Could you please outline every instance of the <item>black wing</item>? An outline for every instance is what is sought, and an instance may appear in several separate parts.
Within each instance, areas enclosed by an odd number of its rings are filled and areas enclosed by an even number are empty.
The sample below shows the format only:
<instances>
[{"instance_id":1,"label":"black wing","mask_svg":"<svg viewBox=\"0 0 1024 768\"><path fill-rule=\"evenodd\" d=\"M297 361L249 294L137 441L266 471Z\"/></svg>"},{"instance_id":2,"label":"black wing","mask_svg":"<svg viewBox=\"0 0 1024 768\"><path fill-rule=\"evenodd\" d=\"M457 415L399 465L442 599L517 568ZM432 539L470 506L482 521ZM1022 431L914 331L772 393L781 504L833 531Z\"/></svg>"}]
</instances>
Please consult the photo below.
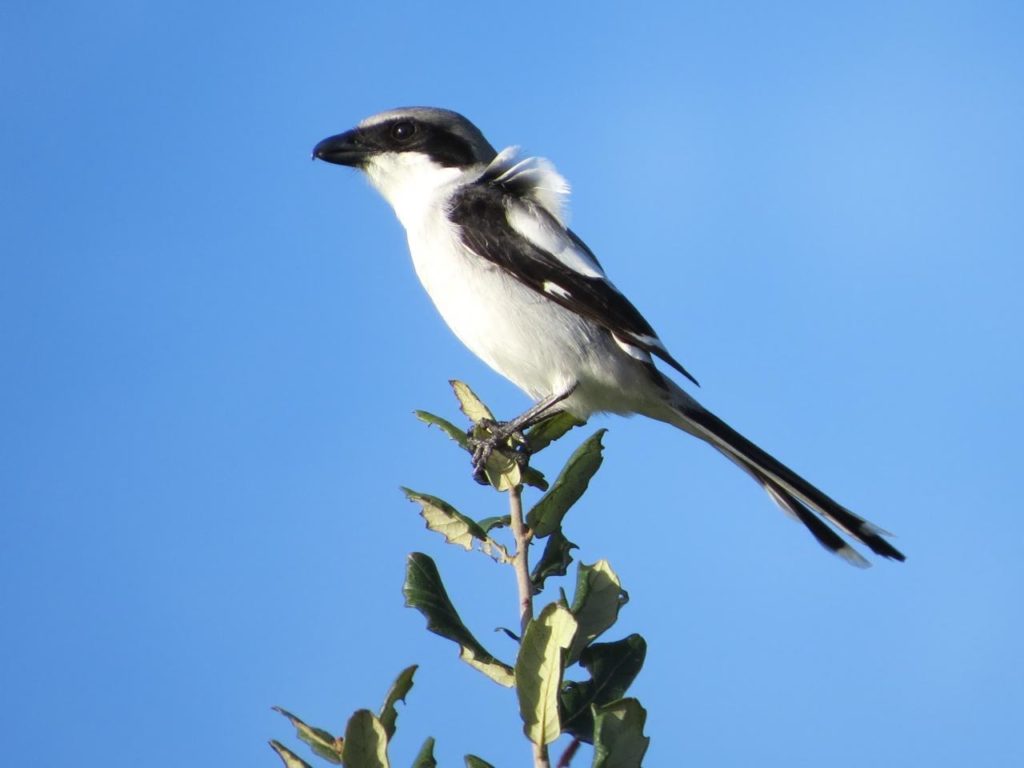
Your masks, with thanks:
<instances>
[{"instance_id":1,"label":"black wing","mask_svg":"<svg viewBox=\"0 0 1024 768\"><path fill-rule=\"evenodd\" d=\"M699 387L697 380L670 355L652 328L631 302L606 279L593 253L572 231L565 228L543 207L519 194L514 184L500 184L486 175L479 180L463 188L454 196L448 216L459 227L462 242L477 255L495 264L517 280L549 299L605 328L622 345L633 346L662 359ZM564 239L572 250L571 259L554 254L513 227L509 220L510 206L519 206L543 229ZM573 261L593 265L589 275L569 265Z\"/></svg>"}]
</instances>

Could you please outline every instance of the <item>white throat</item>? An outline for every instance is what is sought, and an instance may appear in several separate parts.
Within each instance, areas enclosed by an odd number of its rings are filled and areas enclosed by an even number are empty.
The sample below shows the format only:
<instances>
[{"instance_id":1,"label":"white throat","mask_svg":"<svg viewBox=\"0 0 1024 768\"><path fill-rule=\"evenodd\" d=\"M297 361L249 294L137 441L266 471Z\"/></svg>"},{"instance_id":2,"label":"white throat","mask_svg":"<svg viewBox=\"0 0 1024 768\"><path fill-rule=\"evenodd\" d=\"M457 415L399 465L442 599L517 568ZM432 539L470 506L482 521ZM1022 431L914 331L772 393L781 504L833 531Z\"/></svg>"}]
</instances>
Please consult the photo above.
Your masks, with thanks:
<instances>
[{"instance_id":1,"label":"white throat","mask_svg":"<svg viewBox=\"0 0 1024 768\"><path fill-rule=\"evenodd\" d=\"M434 162L425 154L414 152L393 153L389 152L374 156L366 166L365 170L372 184L393 208L398 218L407 231L415 230L431 212L436 214L439 200L451 185L466 174L466 170L458 167L445 167Z\"/></svg>"}]
</instances>

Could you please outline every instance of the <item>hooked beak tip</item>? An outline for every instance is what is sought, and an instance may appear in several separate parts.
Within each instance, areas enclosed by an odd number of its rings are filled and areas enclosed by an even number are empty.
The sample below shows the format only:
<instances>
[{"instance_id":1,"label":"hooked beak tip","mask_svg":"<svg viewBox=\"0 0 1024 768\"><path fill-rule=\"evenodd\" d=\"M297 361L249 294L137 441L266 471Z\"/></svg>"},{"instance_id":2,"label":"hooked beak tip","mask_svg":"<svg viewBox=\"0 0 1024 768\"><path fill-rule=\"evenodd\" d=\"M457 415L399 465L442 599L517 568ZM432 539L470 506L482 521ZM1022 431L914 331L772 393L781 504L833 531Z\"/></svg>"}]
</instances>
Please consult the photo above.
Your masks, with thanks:
<instances>
[{"instance_id":1,"label":"hooked beak tip","mask_svg":"<svg viewBox=\"0 0 1024 768\"><path fill-rule=\"evenodd\" d=\"M355 131L350 131L329 137L316 144L312 152L312 159L317 159L334 164L356 167L361 167L369 157L370 151L358 141L358 137Z\"/></svg>"}]
</instances>

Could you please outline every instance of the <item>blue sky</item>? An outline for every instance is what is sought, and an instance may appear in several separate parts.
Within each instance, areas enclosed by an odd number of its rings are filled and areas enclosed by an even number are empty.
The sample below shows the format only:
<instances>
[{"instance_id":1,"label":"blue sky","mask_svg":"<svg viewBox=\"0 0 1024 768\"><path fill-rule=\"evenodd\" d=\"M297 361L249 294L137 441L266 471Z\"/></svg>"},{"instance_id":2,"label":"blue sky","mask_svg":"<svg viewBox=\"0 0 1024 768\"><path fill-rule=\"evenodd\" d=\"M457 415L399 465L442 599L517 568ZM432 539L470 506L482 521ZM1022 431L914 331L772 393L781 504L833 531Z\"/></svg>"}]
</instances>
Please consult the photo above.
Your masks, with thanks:
<instances>
[{"instance_id":1,"label":"blue sky","mask_svg":"<svg viewBox=\"0 0 1024 768\"><path fill-rule=\"evenodd\" d=\"M472 750L502 766L527 760L511 695L478 677L401 602L404 555L416 549L434 555L466 620L500 656L514 651L491 627L515 624L511 574L436 541L397 490L400 484L444 496L477 517L501 513L500 500L469 483L464 458L410 416L416 407L453 415L447 379L464 378L502 415L521 411L526 399L458 346L419 289L394 215L354 172L308 160L312 144L383 108L418 103L456 108L474 120L498 148L512 143L551 158L573 184L573 225L702 386L702 402L854 509L895 532L909 562L858 571L829 556L716 453L660 424L606 418L606 465L566 527L585 562L609 558L632 597L610 639L639 631L650 643L647 664L633 691L648 709L649 765L1015 765L1024 759L1018 731L1024 699L1020 473L1024 370L1020 293L1024 236L1024 11L1015 3L710 4L520 4L162 3L133 1L90 4L8 2L0 10L0 234L0 417L0 712L6 762L54 765L275 765L266 739L294 740L275 703L335 730L354 708L378 705L393 676L410 662L422 664L391 757L402 766L431 733L444 766Z\"/></svg>"}]
</instances>

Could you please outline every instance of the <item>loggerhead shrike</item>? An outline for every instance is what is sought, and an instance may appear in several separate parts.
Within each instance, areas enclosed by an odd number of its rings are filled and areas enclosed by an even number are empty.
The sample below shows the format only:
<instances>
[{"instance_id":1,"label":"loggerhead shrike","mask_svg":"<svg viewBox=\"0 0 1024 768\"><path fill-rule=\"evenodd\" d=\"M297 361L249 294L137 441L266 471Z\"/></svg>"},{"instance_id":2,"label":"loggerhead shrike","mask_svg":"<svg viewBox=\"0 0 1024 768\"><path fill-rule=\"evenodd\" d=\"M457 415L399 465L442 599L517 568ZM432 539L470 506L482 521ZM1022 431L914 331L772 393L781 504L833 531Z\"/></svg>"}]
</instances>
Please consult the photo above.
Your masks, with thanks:
<instances>
[{"instance_id":1,"label":"loggerhead shrike","mask_svg":"<svg viewBox=\"0 0 1024 768\"><path fill-rule=\"evenodd\" d=\"M566 225L564 207L570 186L546 159L519 156L515 147L496 152L477 127L454 111L413 106L372 115L350 131L324 139L313 150L314 158L361 169L392 207L406 231L415 270L439 312L456 336L483 361L541 403L553 403L584 421L594 412L637 413L672 425L707 442L753 477L782 509L803 523L822 546L860 568L869 565L828 523L884 557L903 561L905 556L885 540L886 532L851 512L716 417L654 366L655 356L695 383L694 379L671 354L633 304L616 289L587 245Z\"/></svg>"}]
</instances>

